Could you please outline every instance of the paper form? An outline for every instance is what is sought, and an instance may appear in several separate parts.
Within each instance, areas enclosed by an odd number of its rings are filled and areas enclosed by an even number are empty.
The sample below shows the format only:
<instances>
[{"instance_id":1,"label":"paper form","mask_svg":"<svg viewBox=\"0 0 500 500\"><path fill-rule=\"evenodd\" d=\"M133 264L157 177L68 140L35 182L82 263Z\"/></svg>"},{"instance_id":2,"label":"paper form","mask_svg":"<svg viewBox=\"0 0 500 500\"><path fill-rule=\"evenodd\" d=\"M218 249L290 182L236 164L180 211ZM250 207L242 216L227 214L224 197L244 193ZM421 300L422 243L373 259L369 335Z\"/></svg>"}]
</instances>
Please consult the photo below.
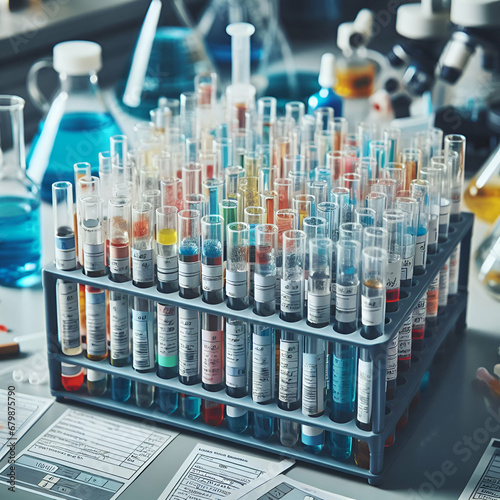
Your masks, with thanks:
<instances>
[{"instance_id":1,"label":"paper form","mask_svg":"<svg viewBox=\"0 0 500 500\"><path fill-rule=\"evenodd\" d=\"M492 439L490 442L464 490L458 500L498 500L500 497L500 440Z\"/></svg>"},{"instance_id":2,"label":"paper form","mask_svg":"<svg viewBox=\"0 0 500 500\"><path fill-rule=\"evenodd\" d=\"M315 488L289 478L283 475L280 475L273 478L269 481L255 488L250 490L244 489L249 492L240 496L240 500L276 500L280 499L287 500L353 500L347 497Z\"/></svg>"},{"instance_id":3,"label":"paper form","mask_svg":"<svg viewBox=\"0 0 500 500\"><path fill-rule=\"evenodd\" d=\"M104 417L89 413L70 409L65 411L57 421L18 455L15 463L14 480L16 488L32 490L41 495L59 499L110 500L117 498L172 440L178 433L171 431L166 432L155 427L130 424L118 419ZM10 484L9 469L12 465L8 465L0 473L0 481Z\"/></svg>"},{"instance_id":4,"label":"paper form","mask_svg":"<svg viewBox=\"0 0 500 500\"><path fill-rule=\"evenodd\" d=\"M5 390L0 389L0 401L5 402L5 406L6 410L0 413L0 461L9 453L11 446L17 442L38 420L52 404L54 399L23 394L15 392L14 396Z\"/></svg>"},{"instance_id":5,"label":"paper form","mask_svg":"<svg viewBox=\"0 0 500 500\"><path fill-rule=\"evenodd\" d=\"M258 485L294 465L294 460L265 459L255 458L251 456L214 447L198 444L193 450L169 484L160 496L158 500L205 500L209 499L216 500L229 496L232 492L236 492L235 498L239 498L238 490L250 483Z\"/></svg>"}]
</instances>

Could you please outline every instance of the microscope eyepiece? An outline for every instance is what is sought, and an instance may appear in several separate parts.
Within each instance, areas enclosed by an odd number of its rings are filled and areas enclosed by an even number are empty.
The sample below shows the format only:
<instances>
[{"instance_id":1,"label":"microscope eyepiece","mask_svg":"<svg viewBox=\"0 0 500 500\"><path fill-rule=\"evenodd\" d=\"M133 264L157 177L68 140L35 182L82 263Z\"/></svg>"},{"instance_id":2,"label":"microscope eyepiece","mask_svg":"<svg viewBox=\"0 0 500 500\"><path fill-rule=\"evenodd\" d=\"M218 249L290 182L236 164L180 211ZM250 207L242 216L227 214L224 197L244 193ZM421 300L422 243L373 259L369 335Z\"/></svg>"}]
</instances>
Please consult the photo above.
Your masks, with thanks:
<instances>
[{"instance_id":1,"label":"microscope eyepiece","mask_svg":"<svg viewBox=\"0 0 500 500\"><path fill-rule=\"evenodd\" d=\"M475 49L475 44L469 35L462 31L456 31L452 36L446 45L442 53L438 63L438 70L439 78L451 84L455 84L461 76L467 64Z\"/></svg>"}]
</instances>

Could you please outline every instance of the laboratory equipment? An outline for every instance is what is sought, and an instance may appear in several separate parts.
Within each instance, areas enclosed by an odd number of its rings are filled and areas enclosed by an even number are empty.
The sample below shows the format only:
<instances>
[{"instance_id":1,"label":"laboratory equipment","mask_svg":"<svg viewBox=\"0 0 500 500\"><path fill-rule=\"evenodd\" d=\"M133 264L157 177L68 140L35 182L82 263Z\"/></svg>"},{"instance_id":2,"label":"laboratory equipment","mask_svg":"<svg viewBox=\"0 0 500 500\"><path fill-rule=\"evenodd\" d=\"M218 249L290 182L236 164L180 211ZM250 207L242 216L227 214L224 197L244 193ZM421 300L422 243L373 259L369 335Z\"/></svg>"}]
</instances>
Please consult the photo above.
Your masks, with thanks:
<instances>
[{"instance_id":1,"label":"laboratory equipment","mask_svg":"<svg viewBox=\"0 0 500 500\"><path fill-rule=\"evenodd\" d=\"M0 146L0 284L6 286L23 287L30 287L40 283L41 236L40 231L40 195L39 188L26 174L24 139L24 123L23 118L24 100L18 96L2 95L0 99L0 125L1 129Z\"/></svg>"},{"instance_id":2,"label":"laboratory equipment","mask_svg":"<svg viewBox=\"0 0 500 500\"><path fill-rule=\"evenodd\" d=\"M27 161L30 175L41 187L42 200L50 201L52 183L60 180L73 181L72 165L84 157L92 166L93 173L98 174L98 153L109 150L109 137L121 132L104 103L99 87L97 74L102 67L101 48L97 43L85 41L71 41L58 44L53 48L53 59L43 59L35 63L28 74L27 88L31 99L44 115L37 134L33 140ZM39 70L51 66L59 75L59 89L55 97L50 101L43 95L37 84L37 77Z\"/></svg>"},{"instance_id":3,"label":"laboratory equipment","mask_svg":"<svg viewBox=\"0 0 500 500\"><path fill-rule=\"evenodd\" d=\"M342 116L342 98L336 94L333 89L335 85L335 56L331 53L324 53L321 58L320 69L318 81L321 88L318 92L312 95L308 100L308 113L312 114L317 108L324 107L330 107L334 109L334 113L336 117Z\"/></svg>"}]
</instances>

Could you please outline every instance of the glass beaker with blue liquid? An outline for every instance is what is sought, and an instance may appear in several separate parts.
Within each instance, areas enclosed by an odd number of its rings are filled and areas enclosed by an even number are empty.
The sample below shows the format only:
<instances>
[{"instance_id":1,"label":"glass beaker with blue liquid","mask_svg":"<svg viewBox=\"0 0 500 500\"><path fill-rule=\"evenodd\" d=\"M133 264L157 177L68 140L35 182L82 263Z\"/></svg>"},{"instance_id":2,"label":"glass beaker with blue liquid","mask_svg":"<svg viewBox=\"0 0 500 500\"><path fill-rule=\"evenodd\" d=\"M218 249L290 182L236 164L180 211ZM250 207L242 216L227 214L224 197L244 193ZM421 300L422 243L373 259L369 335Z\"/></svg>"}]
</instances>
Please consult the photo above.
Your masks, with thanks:
<instances>
[{"instance_id":1,"label":"glass beaker with blue liquid","mask_svg":"<svg viewBox=\"0 0 500 500\"><path fill-rule=\"evenodd\" d=\"M45 115L40 124L38 132L34 139L27 159L30 176L41 186L41 193L43 201L51 201L51 183L62 180L73 182L73 164L84 159L92 165L92 175L98 175L98 153L109 149L109 138L121 132L104 103L99 89L97 73L102 68L101 47L97 43L85 41L70 41L57 44L53 50L53 59L43 59L35 63L29 71L27 83L28 92L33 102ZM42 94L37 83L38 71L48 67L53 68L59 75L60 89L50 103Z\"/></svg>"},{"instance_id":2,"label":"glass beaker with blue liquid","mask_svg":"<svg viewBox=\"0 0 500 500\"><path fill-rule=\"evenodd\" d=\"M41 279L40 267L41 251L40 218L40 195L38 187L26 174L23 110L25 102L21 97L6 95L1 95L0 100L0 285L16 287L29 287L40 283Z\"/></svg>"}]
</instances>

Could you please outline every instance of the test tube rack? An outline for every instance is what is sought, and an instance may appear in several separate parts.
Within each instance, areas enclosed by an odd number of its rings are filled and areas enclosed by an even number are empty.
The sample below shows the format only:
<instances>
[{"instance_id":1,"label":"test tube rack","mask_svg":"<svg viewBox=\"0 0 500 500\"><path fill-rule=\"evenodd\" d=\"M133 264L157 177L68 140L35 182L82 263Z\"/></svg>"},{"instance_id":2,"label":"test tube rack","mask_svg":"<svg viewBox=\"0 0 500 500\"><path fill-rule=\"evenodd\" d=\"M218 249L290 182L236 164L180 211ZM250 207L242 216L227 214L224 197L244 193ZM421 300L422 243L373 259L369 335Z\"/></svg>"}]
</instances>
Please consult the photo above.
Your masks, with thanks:
<instances>
[{"instance_id":1,"label":"test tube rack","mask_svg":"<svg viewBox=\"0 0 500 500\"><path fill-rule=\"evenodd\" d=\"M241 311L230 310L225 302L217 305L204 303L201 297L189 300L181 298L177 293L159 293L156 288L140 289L128 283L113 283L108 276L89 278L81 270L61 271L50 265L43 270L50 387L52 394L60 401L70 400L156 421L221 439L366 478L371 485L382 483L384 472L384 447L387 438L394 433L397 424L417 392L423 376L430 367L438 349L451 331L464 331L466 323L467 289L473 214L462 213L460 221L450 223L448 240L439 244L439 253L428 255L426 272L413 278L412 287L402 287L398 312L386 313L386 326L384 335L376 340L365 340L359 331L346 335L335 332L332 326L314 329L303 320L293 323L284 322L277 314L266 317L256 315L251 307ZM225 391L209 392L202 388L201 383L190 386L181 384L177 379L161 379L154 373L139 373L130 366L116 367L106 362L97 363L86 358L83 354L69 357L63 354L59 346L56 297L56 284L58 279L75 282L171 305L242 320L252 324L269 325L275 329L315 336L331 342L336 341L370 350L374 364L372 422L372 431L365 431L358 428L354 419L346 423L332 422L327 415L315 418L304 416L300 410L284 411L274 403L263 405L253 402L250 396L235 398L228 396ZM368 443L370 454L370 470L357 467L352 458L344 462L332 458L326 448L319 454L311 454L300 447L290 448L281 445L277 439L262 441L253 438L249 431L239 434L231 432L223 425L215 427L205 424L200 417L194 421L185 419L175 413L170 415L163 414L155 404L148 408L140 408L130 402L122 403L113 400L107 394L93 398L83 391L71 392L64 390L61 383L61 362L71 363L177 392L271 416L320 428L356 438ZM401 328L406 318L413 310L458 243L462 243L461 248L458 295L453 303L448 305L444 314L438 317L438 323L431 336L426 335L423 347L412 360L411 369L398 376L396 399L386 402L385 391L387 349L391 341Z\"/></svg>"}]
</instances>

